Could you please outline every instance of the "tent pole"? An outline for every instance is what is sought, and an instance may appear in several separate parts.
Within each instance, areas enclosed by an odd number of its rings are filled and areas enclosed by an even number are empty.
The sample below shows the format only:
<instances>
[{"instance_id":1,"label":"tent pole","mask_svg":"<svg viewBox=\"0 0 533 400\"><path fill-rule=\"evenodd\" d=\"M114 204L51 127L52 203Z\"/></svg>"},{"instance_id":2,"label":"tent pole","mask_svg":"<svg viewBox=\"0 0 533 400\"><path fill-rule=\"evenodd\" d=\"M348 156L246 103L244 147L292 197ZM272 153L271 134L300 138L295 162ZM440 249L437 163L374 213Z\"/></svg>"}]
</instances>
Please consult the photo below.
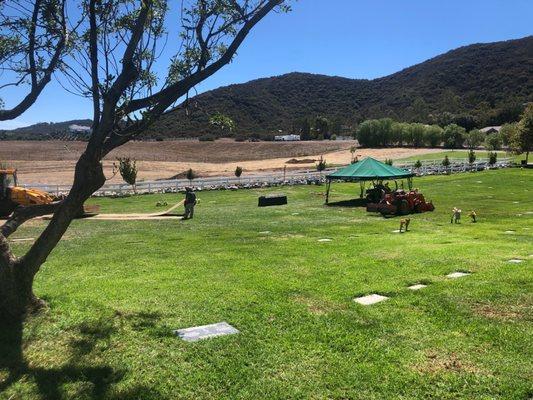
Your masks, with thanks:
<instances>
[{"instance_id":1,"label":"tent pole","mask_svg":"<svg viewBox=\"0 0 533 400\"><path fill-rule=\"evenodd\" d=\"M328 204L329 202L329 196L331 181L329 178L327 182L327 186L326 197L325 204Z\"/></svg>"}]
</instances>

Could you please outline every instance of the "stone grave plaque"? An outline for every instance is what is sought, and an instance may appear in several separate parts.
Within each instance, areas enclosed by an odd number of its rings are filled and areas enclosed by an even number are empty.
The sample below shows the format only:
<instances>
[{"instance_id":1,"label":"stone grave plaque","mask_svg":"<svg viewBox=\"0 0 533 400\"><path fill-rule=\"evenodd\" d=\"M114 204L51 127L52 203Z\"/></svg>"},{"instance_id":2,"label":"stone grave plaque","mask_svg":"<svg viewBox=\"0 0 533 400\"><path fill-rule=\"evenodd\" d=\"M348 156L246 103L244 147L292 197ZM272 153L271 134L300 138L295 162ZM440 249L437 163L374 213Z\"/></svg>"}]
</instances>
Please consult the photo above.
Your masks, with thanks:
<instances>
[{"instance_id":1,"label":"stone grave plaque","mask_svg":"<svg viewBox=\"0 0 533 400\"><path fill-rule=\"evenodd\" d=\"M240 332L237 329L227 323L228 322L223 321L218 323L206 325L187 328L175 330L174 333L179 337L185 341L192 342L204 339L227 335L236 334Z\"/></svg>"},{"instance_id":2,"label":"stone grave plaque","mask_svg":"<svg viewBox=\"0 0 533 400\"><path fill-rule=\"evenodd\" d=\"M377 294L370 294L370 295L359 297L354 299L354 301L360 304L365 305L371 305L388 299L388 297Z\"/></svg>"}]
</instances>

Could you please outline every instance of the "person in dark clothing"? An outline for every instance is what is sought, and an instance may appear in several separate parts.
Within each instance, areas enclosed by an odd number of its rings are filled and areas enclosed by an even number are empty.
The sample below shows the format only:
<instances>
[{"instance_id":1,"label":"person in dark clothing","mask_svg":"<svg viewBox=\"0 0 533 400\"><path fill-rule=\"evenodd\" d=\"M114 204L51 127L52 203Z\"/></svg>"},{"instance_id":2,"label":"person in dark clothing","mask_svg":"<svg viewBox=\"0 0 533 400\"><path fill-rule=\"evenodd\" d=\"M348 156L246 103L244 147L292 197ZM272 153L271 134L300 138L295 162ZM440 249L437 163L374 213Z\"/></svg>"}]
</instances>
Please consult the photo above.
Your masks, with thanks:
<instances>
[{"instance_id":1,"label":"person in dark clothing","mask_svg":"<svg viewBox=\"0 0 533 400\"><path fill-rule=\"evenodd\" d=\"M192 219L194 215L194 206L196 205L197 201L195 193L193 192L192 188L188 187L187 186L186 190L184 206L185 206L185 214L183 219Z\"/></svg>"}]
</instances>

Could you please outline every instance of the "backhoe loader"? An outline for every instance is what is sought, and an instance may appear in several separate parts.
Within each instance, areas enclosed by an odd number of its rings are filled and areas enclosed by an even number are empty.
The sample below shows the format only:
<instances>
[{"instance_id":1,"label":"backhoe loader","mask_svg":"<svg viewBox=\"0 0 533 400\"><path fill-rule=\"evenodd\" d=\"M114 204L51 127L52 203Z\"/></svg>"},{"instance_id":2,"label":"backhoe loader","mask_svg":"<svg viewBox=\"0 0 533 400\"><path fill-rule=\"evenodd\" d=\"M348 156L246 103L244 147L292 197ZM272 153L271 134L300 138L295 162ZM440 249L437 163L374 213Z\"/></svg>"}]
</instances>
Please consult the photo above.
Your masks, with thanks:
<instances>
[{"instance_id":1,"label":"backhoe loader","mask_svg":"<svg viewBox=\"0 0 533 400\"><path fill-rule=\"evenodd\" d=\"M52 202L59 200L47 192L36 189L25 188L17 186L17 176L16 169L0 169L0 217L8 217L15 209L19 205L25 206L47 204L54 203Z\"/></svg>"}]
</instances>

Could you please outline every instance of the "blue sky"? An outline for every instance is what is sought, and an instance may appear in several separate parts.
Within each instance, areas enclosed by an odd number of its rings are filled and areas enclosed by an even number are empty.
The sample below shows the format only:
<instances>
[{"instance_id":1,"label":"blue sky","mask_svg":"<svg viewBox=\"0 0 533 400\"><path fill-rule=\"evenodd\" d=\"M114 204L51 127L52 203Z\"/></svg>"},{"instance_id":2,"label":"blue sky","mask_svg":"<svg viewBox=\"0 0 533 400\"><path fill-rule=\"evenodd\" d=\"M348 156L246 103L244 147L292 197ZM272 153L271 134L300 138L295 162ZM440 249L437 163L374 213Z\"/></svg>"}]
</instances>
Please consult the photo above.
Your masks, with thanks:
<instances>
[{"instance_id":1,"label":"blue sky","mask_svg":"<svg viewBox=\"0 0 533 400\"><path fill-rule=\"evenodd\" d=\"M201 92L225 85L244 82L257 78L278 75L294 71L370 79L387 75L457 47L474 43L489 42L518 38L533 34L533 0L299 0L293 3L293 12L289 14L272 14L262 21L249 36L233 63L196 88ZM59 121L90 117L91 105L87 100L68 94L58 84L50 84L35 105L15 121L0 122L0 129L7 129L39 122ZM14 91L0 93L9 107L23 93Z\"/></svg>"}]
</instances>

